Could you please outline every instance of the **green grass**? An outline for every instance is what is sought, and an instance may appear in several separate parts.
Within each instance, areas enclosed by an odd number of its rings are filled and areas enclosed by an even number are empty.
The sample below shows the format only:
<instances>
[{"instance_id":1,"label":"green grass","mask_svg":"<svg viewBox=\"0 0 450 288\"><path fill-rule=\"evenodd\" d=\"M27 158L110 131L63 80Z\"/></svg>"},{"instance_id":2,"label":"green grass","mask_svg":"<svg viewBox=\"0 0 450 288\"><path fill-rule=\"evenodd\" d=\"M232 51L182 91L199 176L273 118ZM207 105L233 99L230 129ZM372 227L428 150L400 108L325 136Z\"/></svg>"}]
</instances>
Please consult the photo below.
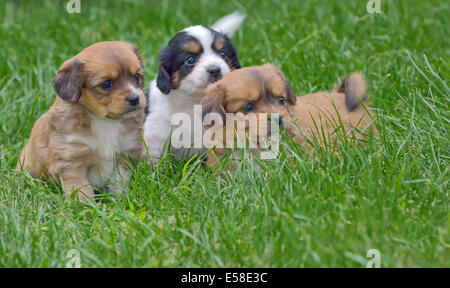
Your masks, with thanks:
<instances>
[{"instance_id":1,"label":"green grass","mask_svg":"<svg viewBox=\"0 0 450 288\"><path fill-rule=\"evenodd\" d=\"M230 267L365 267L367 250L374 248L381 252L381 267L450 266L449 211L449 64L450 7L447 1L381 1L382 13L368 15L365 1L222 1L82 1L82 14L68 15L64 8L66 1L0 1L0 267L65 267L67 260L65 256L70 249L79 249L82 267L182 267L187 266ZM26 142L34 121L50 107L56 96L50 83L62 62L93 42L107 40L123 40L138 43L145 61L147 83L157 73L157 52L162 45L183 27L195 24L211 24L221 16L238 9L248 14L243 27L233 38L244 66L273 62L283 69L298 95L332 88L344 75L356 70L363 72L369 84L370 106L375 107L380 137L370 139L365 148L343 142L340 156L321 149L314 155L290 151L295 145L283 151L278 161L261 162L262 171L254 168L257 162L247 162L235 172L214 173L199 161L177 163L168 160L165 166L155 169L142 165L137 168L127 196L102 202L95 208L84 207L61 194L61 188L39 182L13 170L20 150Z\"/></svg>"}]
</instances>

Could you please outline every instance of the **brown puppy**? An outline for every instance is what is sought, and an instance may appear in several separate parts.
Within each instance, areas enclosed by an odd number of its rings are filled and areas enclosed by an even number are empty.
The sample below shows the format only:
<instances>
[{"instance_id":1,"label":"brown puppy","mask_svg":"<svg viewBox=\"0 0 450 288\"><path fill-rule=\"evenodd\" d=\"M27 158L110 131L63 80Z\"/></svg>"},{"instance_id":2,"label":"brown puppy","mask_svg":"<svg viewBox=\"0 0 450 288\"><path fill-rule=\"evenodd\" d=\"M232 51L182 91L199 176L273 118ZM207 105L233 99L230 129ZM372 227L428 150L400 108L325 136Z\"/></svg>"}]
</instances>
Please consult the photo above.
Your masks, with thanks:
<instances>
[{"instance_id":1,"label":"brown puppy","mask_svg":"<svg viewBox=\"0 0 450 288\"><path fill-rule=\"evenodd\" d=\"M279 123L294 140L311 148L310 142L321 142L325 135L334 137L340 125L340 118L346 132L355 131L354 127L363 128L371 127L372 118L360 104L365 99L366 85L360 74L356 73L350 74L338 89L330 93L322 92L306 95L302 97L296 97L291 86L281 70L270 64L239 69L226 75L218 82L209 86L202 101L204 118L208 113L215 112L222 116L223 123L227 123L225 119L227 113L235 114L241 112L245 114L278 113L280 117ZM226 153L230 139L216 138L215 143L223 141L221 148L216 148L208 155L208 162L212 165ZM267 124L258 120L258 126ZM221 129L226 130L225 124ZM219 135L226 135L225 131ZM238 125L234 124L233 129Z\"/></svg>"},{"instance_id":2,"label":"brown puppy","mask_svg":"<svg viewBox=\"0 0 450 288\"><path fill-rule=\"evenodd\" d=\"M343 81L339 87L330 92L319 92L305 95L297 98L297 103L295 107L295 112L296 118L295 124L301 132L294 135L294 139L301 144L311 148L313 144L327 143L329 145L334 145L336 138L344 136L347 137L351 136L358 140L359 144L363 144L364 134L372 133L377 134L372 112L366 107L367 101L367 86L360 73L354 72L347 76Z\"/></svg>"},{"instance_id":3,"label":"brown puppy","mask_svg":"<svg viewBox=\"0 0 450 288\"><path fill-rule=\"evenodd\" d=\"M112 192L118 192L122 189L113 186L114 180L122 179L127 182L129 175L123 157L137 159L142 153L141 129L144 119L146 100L142 90L144 68L137 46L123 42L99 42L86 48L77 55L63 63L53 83L58 96L49 111L40 117L33 127L29 141L22 152L16 169L28 168L34 177L63 183L66 191L69 195L79 188L78 199L83 202L94 197L94 188L107 188Z\"/></svg>"}]
</instances>

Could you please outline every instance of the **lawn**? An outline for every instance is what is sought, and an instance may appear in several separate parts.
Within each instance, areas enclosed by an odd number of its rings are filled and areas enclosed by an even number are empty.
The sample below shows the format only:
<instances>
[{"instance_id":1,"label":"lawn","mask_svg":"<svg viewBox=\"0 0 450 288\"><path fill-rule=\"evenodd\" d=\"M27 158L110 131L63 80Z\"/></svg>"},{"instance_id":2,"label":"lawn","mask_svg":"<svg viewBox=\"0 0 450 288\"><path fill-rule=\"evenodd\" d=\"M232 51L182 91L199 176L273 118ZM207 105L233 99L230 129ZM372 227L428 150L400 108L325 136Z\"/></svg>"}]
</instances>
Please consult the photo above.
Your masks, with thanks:
<instances>
[{"instance_id":1,"label":"lawn","mask_svg":"<svg viewBox=\"0 0 450 288\"><path fill-rule=\"evenodd\" d=\"M0 6L0 267L66 267L68 250L79 251L81 267L366 267L368 249L377 249L381 256L381 267L450 267L449 163L450 151L449 135L450 125L449 105L450 7L448 1L381 1L381 14L368 14L365 1L259 1L255 0L211 1L81 1L81 14L68 14L65 9L66 1L4 1ZM59 187L42 183L14 169L20 150L26 143L34 121L51 106L56 96L51 83L61 63L95 41L122 40L136 43L141 48L146 69L146 87L157 71L157 52L176 32L187 26L197 24L209 25L222 16L238 9L249 16L233 39L243 66L273 62L285 72L297 95L332 89L348 72L361 71L369 84L369 105L375 108L379 138L371 137L365 147L342 142L340 153L318 148L314 154L305 153L292 143L283 149L278 159L273 161L246 161L234 171L213 171L200 160L177 162L166 159L165 164L155 169L142 163L136 168L126 196L104 200L95 207L86 207L64 196Z\"/></svg>"}]
</instances>

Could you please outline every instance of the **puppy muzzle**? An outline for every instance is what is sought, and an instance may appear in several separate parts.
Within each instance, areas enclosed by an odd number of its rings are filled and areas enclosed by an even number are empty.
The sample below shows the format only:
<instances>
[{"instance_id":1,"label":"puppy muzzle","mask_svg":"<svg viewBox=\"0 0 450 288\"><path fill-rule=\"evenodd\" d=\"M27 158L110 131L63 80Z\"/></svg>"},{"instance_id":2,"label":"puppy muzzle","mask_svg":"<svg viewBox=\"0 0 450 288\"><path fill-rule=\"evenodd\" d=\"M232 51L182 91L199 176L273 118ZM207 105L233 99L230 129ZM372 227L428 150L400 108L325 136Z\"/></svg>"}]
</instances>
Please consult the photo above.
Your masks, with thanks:
<instances>
[{"instance_id":1,"label":"puppy muzzle","mask_svg":"<svg viewBox=\"0 0 450 288\"><path fill-rule=\"evenodd\" d=\"M126 102L127 101L129 106L135 109L138 107L139 107L140 102L140 98L138 94L132 94L126 98Z\"/></svg>"},{"instance_id":2,"label":"puppy muzzle","mask_svg":"<svg viewBox=\"0 0 450 288\"><path fill-rule=\"evenodd\" d=\"M219 80L223 77L221 69L219 66L210 66L206 71L208 75L208 81L211 83L213 83Z\"/></svg>"}]
</instances>

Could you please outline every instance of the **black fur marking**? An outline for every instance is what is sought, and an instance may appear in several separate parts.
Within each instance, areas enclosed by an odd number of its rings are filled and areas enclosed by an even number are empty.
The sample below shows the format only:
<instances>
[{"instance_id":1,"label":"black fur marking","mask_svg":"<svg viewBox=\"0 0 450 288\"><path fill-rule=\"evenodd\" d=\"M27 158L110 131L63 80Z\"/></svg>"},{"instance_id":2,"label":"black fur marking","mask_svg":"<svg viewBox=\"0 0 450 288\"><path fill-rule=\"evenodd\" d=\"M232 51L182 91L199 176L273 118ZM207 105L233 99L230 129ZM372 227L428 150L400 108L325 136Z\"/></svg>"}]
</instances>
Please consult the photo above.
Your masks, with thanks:
<instances>
[{"instance_id":1,"label":"black fur marking","mask_svg":"<svg viewBox=\"0 0 450 288\"><path fill-rule=\"evenodd\" d=\"M170 92L171 88L171 81L169 73L167 72L167 68L165 68L165 64L164 62L160 62L158 70L157 80L157 86L161 91L162 93L167 94ZM163 50L165 49L167 48L163 48Z\"/></svg>"},{"instance_id":2,"label":"black fur marking","mask_svg":"<svg viewBox=\"0 0 450 288\"><path fill-rule=\"evenodd\" d=\"M241 68L241 65L239 61L237 52L230 38L226 35L216 31L210 28L206 28L213 34L213 39L212 43L211 48L218 53L222 50L226 55L224 59L225 61L231 69L229 70L233 70ZM220 51L216 51L214 45L214 43L217 38L221 38L225 39L225 41L221 50Z\"/></svg>"}]
</instances>

